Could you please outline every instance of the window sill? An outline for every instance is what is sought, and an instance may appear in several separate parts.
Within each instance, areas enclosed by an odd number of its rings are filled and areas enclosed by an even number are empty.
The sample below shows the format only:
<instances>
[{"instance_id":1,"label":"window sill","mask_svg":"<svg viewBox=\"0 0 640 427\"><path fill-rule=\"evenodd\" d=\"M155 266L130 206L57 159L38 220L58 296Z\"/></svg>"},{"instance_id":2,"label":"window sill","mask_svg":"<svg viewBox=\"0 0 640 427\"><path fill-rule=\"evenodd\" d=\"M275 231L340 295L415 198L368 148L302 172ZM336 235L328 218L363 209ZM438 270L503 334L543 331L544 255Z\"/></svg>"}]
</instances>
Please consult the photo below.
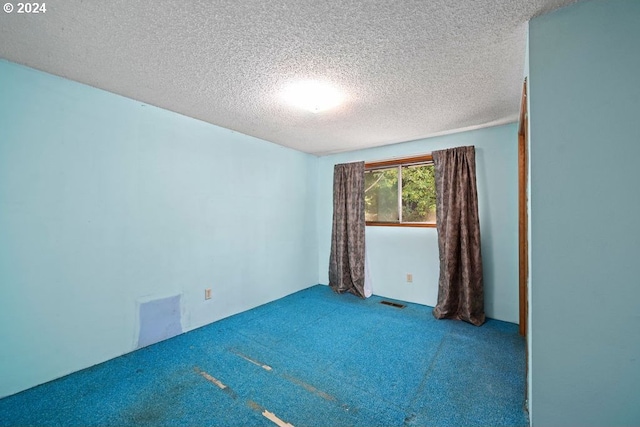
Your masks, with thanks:
<instances>
[{"instance_id":1,"label":"window sill","mask_svg":"<svg viewBox=\"0 0 640 427\"><path fill-rule=\"evenodd\" d=\"M380 222L372 222L368 221L364 224L367 226L377 226L400 227L410 227L431 228L436 228L436 223L402 223Z\"/></svg>"}]
</instances>

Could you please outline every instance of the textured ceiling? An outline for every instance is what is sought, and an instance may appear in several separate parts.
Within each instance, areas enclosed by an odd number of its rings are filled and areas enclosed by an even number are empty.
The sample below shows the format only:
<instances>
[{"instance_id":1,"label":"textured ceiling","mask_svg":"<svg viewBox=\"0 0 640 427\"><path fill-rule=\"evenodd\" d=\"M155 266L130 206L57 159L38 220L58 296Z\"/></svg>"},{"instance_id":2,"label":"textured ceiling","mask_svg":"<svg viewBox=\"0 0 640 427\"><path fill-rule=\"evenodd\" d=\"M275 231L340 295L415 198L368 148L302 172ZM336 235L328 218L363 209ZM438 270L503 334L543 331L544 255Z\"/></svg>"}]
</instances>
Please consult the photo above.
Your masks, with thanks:
<instances>
[{"instance_id":1,"label":"textured ceiling","mask_svg":"<svg viewBox=\"0 0 640 427\"><path fill-rule=\"evenodd\" d=\"M63 0L47 4L46 14L32 15L0 12L0 54L2 58L289 147L318 155L412 140L443 133L516 121L518 113L525 57L526 23L530 18L573 2L574 0L407 0L402 1L310 0L237 0L195 1L173 0L148 2L125 0L94 1ZM293 108L282 101L280 92L289 83L302 79L317 79L331 83L345 94L345 102L337 108L317 114Z\"/></svg>"}]
</instances>

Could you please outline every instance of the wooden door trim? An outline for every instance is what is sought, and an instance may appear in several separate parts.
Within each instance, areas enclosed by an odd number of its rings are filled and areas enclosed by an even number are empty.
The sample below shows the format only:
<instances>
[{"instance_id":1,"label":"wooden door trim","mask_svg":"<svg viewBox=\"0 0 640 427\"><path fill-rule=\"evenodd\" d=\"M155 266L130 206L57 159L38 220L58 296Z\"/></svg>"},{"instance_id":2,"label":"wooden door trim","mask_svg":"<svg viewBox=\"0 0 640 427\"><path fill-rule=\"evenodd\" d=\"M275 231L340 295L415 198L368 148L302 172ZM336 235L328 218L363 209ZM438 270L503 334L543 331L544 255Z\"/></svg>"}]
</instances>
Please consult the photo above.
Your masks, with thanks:
<instances>
[{"instance_id":1,"label":"wooden door trim","mask_svg":"<svg viewBox=\"0 0 640 427\"><path fill-rule=\"evenodd\" d=\"M522 94L518 135L518 143L519 207L519 329L520 335L527 336L528 309L528 190L528 122L527 99L527 81L525 77Z\"/></svg>"}]
</instances>

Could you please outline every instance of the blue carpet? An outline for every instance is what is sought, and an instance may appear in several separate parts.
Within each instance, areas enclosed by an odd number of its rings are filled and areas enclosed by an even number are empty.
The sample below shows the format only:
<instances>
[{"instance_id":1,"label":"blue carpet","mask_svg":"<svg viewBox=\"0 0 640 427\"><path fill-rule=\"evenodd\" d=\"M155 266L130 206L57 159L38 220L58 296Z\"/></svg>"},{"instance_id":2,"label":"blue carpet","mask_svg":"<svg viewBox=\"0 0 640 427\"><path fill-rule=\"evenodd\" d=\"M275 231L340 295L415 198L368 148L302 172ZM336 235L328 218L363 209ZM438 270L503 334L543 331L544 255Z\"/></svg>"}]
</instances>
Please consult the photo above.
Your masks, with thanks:
<instances>
[{"instance_id":1,"label":"blue carpet","mask_svg":"<svg viewBox=\"0 0 640 427\"><path fill-rule=\"evenodd\" d=\"M349 295L337 295L325 286L315 286L257 308L0 400L0 426L273 426L277 425L308 426L528 426L528 418L523 406L525 387L525 343L514 324L491 320L479 328L463 322L433 319L430 307L410 303L402 309L379 304L382 298L375 296L365 300Z\"/></svg>"}]
</instances>

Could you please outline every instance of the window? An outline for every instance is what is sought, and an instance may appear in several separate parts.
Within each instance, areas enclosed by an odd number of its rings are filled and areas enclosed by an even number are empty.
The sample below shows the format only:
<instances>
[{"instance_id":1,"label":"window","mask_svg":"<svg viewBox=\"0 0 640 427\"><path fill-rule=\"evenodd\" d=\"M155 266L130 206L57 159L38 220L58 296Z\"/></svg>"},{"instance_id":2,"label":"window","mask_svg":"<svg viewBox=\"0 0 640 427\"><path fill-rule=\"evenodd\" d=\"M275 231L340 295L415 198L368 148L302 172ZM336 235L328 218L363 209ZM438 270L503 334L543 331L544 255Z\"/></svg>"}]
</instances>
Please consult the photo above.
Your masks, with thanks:
<instances>
[{"instance_id":1,"label":"window","mask_svg":"<svg viewBox=\"0 0 640 427\"><path fill-rule=\"evenodd\" d=\"M436 217L435 171L431 155L426 155L417 157L365 163L365 216L366 224L370 226L402 226L435 227Z\"/></svg>"}]
</instances>

